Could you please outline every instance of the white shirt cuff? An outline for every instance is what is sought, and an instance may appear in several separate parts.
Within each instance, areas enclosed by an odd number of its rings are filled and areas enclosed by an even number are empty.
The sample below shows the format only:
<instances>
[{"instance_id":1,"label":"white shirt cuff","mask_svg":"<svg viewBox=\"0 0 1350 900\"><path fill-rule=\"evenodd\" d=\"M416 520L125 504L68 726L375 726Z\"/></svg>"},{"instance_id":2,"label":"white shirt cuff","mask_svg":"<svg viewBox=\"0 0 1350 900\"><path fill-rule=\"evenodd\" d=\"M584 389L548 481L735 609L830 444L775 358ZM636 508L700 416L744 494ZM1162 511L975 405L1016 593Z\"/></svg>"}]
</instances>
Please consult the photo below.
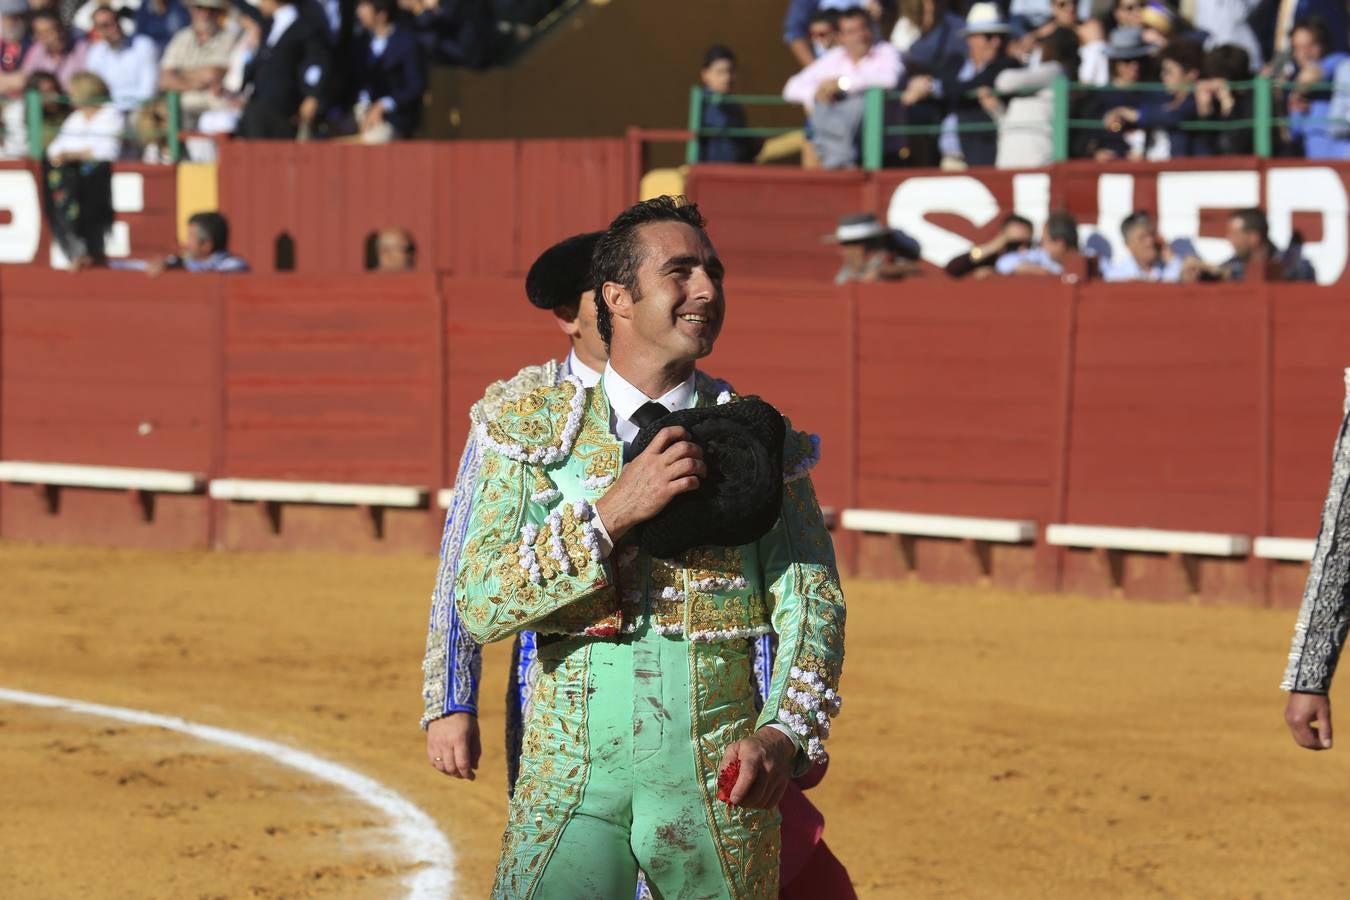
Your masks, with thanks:
<instances>
[{"instance_id":1,"label":"white shirt cuff","mask_svg":"<svg viewBox=\"0 0 1350 900\"><path fill-rule=\"evenodd\" d=\"M601 559L606 559L612 554L614 543L597 510L595 510L590 522L595 528L599 542Z\"/></svg>"},{"instance_id":2,"label":"white shirt cuff","mask_svg":"<svg viewBox=\"0 0 1350 900\"><path fill-rule=\"evenodd\" d=\"M769 722L764 726L778 730L787 736L794 742L794 747L798 742L796 736L786 725L776 722Z\"/></svg>"}]
</instances>

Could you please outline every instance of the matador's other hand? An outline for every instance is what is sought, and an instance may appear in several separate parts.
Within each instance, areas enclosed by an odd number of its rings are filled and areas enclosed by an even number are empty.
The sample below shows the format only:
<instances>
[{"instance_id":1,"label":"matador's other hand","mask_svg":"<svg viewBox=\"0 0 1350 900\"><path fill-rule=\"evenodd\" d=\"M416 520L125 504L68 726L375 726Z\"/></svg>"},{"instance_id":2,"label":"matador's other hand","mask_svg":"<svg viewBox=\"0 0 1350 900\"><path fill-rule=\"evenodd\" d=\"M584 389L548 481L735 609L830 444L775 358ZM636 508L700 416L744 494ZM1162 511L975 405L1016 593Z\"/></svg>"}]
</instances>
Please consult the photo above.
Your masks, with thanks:
<instances>
[{"instance_id":1,"label":"matador's other hand","mask_svg":"<svg viewBox=\"0 0 1350 900\"><path fill-rule=\"evenodd\" d=\"M680 426L669 426L660 430L640 455L624 466L617 481L596 504L596 509L611 539L616 542L633 527L654 517L677 495L697 489L707 470L701 448L690 440L691 434Z\"/></svg>"},{"instance_id":2,"label":"matador's other hand","mask_svg":"<svg viewBox=\"0 0 1350 900\"><path fill-rule=\"evenodd\" d=\"M427 753L430 764L444 774L472 781L479 763L481 748L479 727L476 715L465 712L457 712L432 721L427 728Z\"/></svg>"},{"instance_id":3,"label":"matador's other hand","mask_svg":"<svg viewBox=\"0 0 1350 900\"><path fill-rule=\"evenodd\" d=\"M776 808L790 779L792 762L796 754L796 745L780 730L765 726L754 734L733 744L725 751L721 764L722 769L736 760L740 761L739 775L730 792L729 805L751 808Z\"/></svg>"},{"instance_id":4,"label":"matador's other hand","mask_svg":"<svg viewBox=\"0 0 1350 900\"><path fill-rule=\"evenodd\" d=\"M1295 692L1291 691L1285 713L1285 719L1295 741L1299 746L1312 750L1325 750L1333 748L1330 701L1328 695Z\"/></svg>"}]
</instances>

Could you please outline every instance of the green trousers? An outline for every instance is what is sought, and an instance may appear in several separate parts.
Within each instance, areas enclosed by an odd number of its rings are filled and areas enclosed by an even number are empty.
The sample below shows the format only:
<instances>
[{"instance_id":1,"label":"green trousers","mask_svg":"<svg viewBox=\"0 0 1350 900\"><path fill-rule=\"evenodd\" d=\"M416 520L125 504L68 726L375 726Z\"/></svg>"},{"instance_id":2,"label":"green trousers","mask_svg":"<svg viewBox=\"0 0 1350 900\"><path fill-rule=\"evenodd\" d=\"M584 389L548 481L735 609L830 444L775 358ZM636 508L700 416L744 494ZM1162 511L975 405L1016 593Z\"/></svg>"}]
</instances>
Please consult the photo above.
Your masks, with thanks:
<instances>
[{"instance_id":1,"label":"green trousers","mask_svg":"<svg viewBox=\"0 0 1350 900\"><path fill-rule=\"evenodd\" d=\"M691 643L678 636L662 636L645 625L633 635L609 640L571 638L539 644L540 671L527 719L520 773L509 814L493 897L542 900L627 899L634 896L639 866L656 898L776 898L780 820L777 810L736 810L715 799L718 766L727 745L751 733L756 715L750 644L746 641Z\"/></svg>"}]
</instances>

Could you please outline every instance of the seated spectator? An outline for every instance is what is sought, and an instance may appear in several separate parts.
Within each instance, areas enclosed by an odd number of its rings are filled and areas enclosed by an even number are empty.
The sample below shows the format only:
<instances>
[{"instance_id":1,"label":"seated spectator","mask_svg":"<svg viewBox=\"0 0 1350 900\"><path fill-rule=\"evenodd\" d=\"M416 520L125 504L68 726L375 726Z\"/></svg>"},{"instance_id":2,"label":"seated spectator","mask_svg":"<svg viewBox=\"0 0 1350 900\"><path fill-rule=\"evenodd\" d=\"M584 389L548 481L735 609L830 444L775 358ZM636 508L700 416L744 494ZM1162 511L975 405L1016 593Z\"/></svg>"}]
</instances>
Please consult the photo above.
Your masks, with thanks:
<instances>
[{"instance_id":1,"label":"seated spectator","mask_svg":"<svg viewBox=\"0 0 1350 900\"><path fill-rule=\"evenodd\" d=\"M813 143L823 168L834 169L856 167L859 155L858 140L864 115L864 92L870 88L893 89L903 70L898 51L888 43L875 41L872 20L864 10L853 8L840 13L840 45L824 54L788 81L782 94L785 98L803 105L810 117Z\"/></svg>"},{"instance_id":2,"label":"seated spectator","mask_svg":"<svg viewBox=\"0 0 1350 900\"><path fill-rule=\"evenodd\" d=\"M492 3L488 0L399 0L400 8L413 16L412 26L414 35L423 48L425 58L435 63L472 68L482 68L492 63L497 35Z\"/></svg>"},{"instance_id":3,"label":"seated spectator","mask_svg":"<svg viewBox=\"0 0 1350 900\"><path fill-rule=\"evenodd\" d=\"M702 89L700 129L729 128L747 128L747 118L744 108L738 103L727 102L723 98L734 90L736 71L736 58L730 49L720 44L707 49L700 75ZM713 135L701 135L699 139L699 162L743 163L753 161L759 150L760 142L751 138Z\"/></svg>"},{"instance_id":4,"label":"seated spectator","mask_svg":"<svg viewBox=\"0 0 1350 900\"><path fill-rule=\"evenodd\" d=\"M231 254L228 249L229 237L228 221L218 212L198 212L188 219L187 240L183 245L181 254L168 256L151 262L146 269L152 275L167 270L181 270L189 272L215 272L234 273L249 272L249 266L244 260Z\"/></svg>"},{"instance_id":5,"label":"seated spectator","mask_svg":"<svg viewBox=\"0 0 1350 900\"><path fill-rule=\"evenodd\" d=\"M842 264L835 278L835 284L844 284L851 281L870 282L899 279L919 272L919 245L901 232L893 232L881 223L873 213L842 215L834 233L825 237L826 241L839 244Z\"/></svg>"},{"instance_id":6,"label":"seated spectator","mask_svg":"<svg viewBox=\"0 0 1350 900\"><path fill-rule=\"evenodd\" d=\"M1161 241L1151 218L1146 212L1134 212L1123 221L1121 229L1127 251L1121 258L1104 261L1101 267L1101 274L1104 280L1110 282L1140 281L1163 282L1177 282L1181 280L1183 259Z\"/></svg>"},{"instance_id":7,"label":"seated spectator","mask_svg":"<svg viewBox=\"0 0 1350 900\"><path fill-rule=\"evenodd\" d=\"M1313 265L1302 255L1302 240L1297 235L1286 250L1281 251L1270 241L1267 217L1259 208L1251 208L1234 212L1227 224L1227 237L1233 249L1234 256L1219 267L1198 263L1200 281L1295 281L1312 282L1316 280Z\"/></svg>"},{"instance_id":8,"label":"seated spectator","mask_svg":"<svg viewBox=\"0 0 1350 900\"><path fill-rule=\"evenodd\" d=\"M178 91L185 130L196 130L202 114L208 110L221 107L225 102L223 84L233 51L241 36L241 32L226 28L226 6L224 0L189 0L191 24L174 35L167 45L160 63L159 90L164 91Z\"/></svg>"},{"instance_id":9,"label":"seated spectator","mask_svg":"<svg viewBox=\"0 0 1350 900\"><path fill-rule=\"evenodd\" d=\"M141 0L133 20L134 26L133 31L139 37L146 37L153 41L158 53L163 53L173 37L191 24L191 16L188 9L181 0Z\"/></svg>"},{"instance_id":10,"label":"seated spectator","mask_svg":"<svg viewBox=\"0 0 1350 900\"><path fill-rule=\"evenodd\" d=\"M413 271L415 267L415 248L410 234L403 228L385 228L380 230L376 236L376 271L383 273L395 273Z\"/></svg>"},{"instance_id":11,"label":"seated spectator","mask_svg":"<svg viewBox=\"0 0 1350 900\"><path fill-rule=\"evenodd\" d=\"M27 0L0 0L0 73L10 73L19 71L25 53L29 44L27 21L28 4Z\"/></svg>"},{"instance_id":12,"label":"seated spectator","mask_svg":"<svg viewBox=\"0 0 1350 900\"><path fill-rule=\"evenodd\" d=\"M995 129L965 130L971 126L985 126L993 124L991 113L1002 108L989 89L1001 72L1018 64L1005 53L1010 28L1001 18L997 6L990 1L972 4L962 33L967 43L967 57L960 65L950 64L941 76L941 89L948 117L943 123L950 129L942 136L944 161L957 157L967 165L993 165L996 160L998 138Z\"/></svg>"},{"instance_id":13,"label":"seated spectator","mask_svg":"<svg viewBox=\"0 0 1350 900\"><path fill-rule=\"evenodd\" d=\"M812 61L838 45L838 37L839 19L838 10L830 9L820 9L811 15L808 24L808 35L812 57Z\"/></svg>"},{"instance_id":14,"label":"seated spectator","mask_svg":"<svg viewBox=\"0 0 1350 900\"><path fill-rule=\"evenodd\" d=\"M1313 159L1346 158L1350 153L1350 142L1339 136L1339 129L1327 120L1331 118L1332 92L1316 85L1334 78L1336 68L1347 58L1343 54L1329 54L1330 37L1324 22L1315 18L1297 21L1290 36L1291 57L1289 65L1280 67L1275 77L1295 82L1294 88L1285 94L1283 103L1289 120L1287 131L1289 154Z\"/></svg>"},{"instance_id":15,"label":"seated spectator","mask_svg":"<svg viewBox=\"0 0 1350 900\"><path fill-rule=\"evenodd\" d=\"M995 271L1001 275L1060 275L1064 273L1066 262L1078 249L1078 226L1072 216L1065 212L1055 212L1050 215L1042 229L1040 245L1002 254L995 263Z\"/></svg>"},{"instance_id":16,"label":"seated spectator","mask_svg":"<svg viewBox=\"0 0 1350 900\"><path fill-rule=\"evenodd\" d=\"M112 162L121 158L125 119L124 113L109 101L109 87L99 76L90 72L79 72L72 76L67 90L73 110L64 120L56 137L47 148L47 156L53 165L60 166L71 162L98 161Z\"/></svg>"},{"instance_id":17,"label":"seated spectator","mask_svg":"<svg viewBox=\"0 0 1350 900\"><path fill-rule=\"evenodd\" d=\"M1231 87L1231 83L1247 80L1251 72L1247 51L1237 46L1226 45L1215 47L1206 54L1202 79L1196 84L1195 93L1197 115L1200 120L1217 123L1236 123L1231 127L1220 131L1204 132L1195 135L1195 139L1209 145L1205 155L1251 155L1253 151L1253 131L1249 123L1253 115L1253 101L1251 89L1236 90Z\"/></svg>"},{"instance_id":18,"label":"seated spectator","mask_svg":"<svg viewBox=\"0 0 1350 900\"><path fill-rule=\"evenodd\" d=\"M71 76L86 69L87 43L73 39L54 10L40 10L32 13L30 24L32 41L17 72L0 74L0 93L12 95L21 90L28 77L37 72L48 72L56 76L64 91L69 92Z\"/></svg>"},{"instance_id":19,"label":"seated spectator","mask_svg":"<svg viewBox=\"0 0 1350 900\"><path fill-rule=\"evenodd\" d=\"M1131 126L1156 130L1146 158L1157 160L1205 155L1209 149L1207 142L1195 140L1194 133L1180 129L1180 124L1198 119L1194 90L1203 62L1203 53L1199 44L1186 38L1170 42L1160 54L1160 78L1171 94L1137 107L1120 106L1108 112L1102 120L1107 130L1119 132Z\"/></svg>"},{"instance_id":20,"label":"seated spectator","mask_svg":"<svg viewBox=\"0 0 1350 900\"><path fill-rule=\"evenodd\" d=\"M1091 91L1080 105L1081 118L1105 121L1106 114L1120 107L1137 108L1156 98L1156 94L1138 86L1154 79L1156 70L1153 58L1154 47L1143 40L1139 29L1117 28L1111 35L1105 53L1109 63L1110 80L1106 90ZM1143 159L1148 134L1140 129L1120 127L1114 131L1106 128L1080 130L1072 135L1073 155L1104 161L1129 158Z\"/></svg>"},{"instance_id":21,"label":"seated spectator","mask_svg":"<svg viewBox=\"0 0 1350 900\"><path fill-rule=\"evenodd\" d=\"M1113 33L1118 29L1138 29L1142 37L1144 26L1143 10L1147 0L1114 0L1109 16L1105 23L1108 33Z\"/></svg>"},{"instance_id":22,"label":"seated spectator","mask_svg":"<svg viewBox=\"0 0 1350 900\"><path fill-rule=\"evenodd\" d=\"M252 91L240 117L237 133L239 137L257 139L293 139L311 129L318 113L330 60L325 36L309 17L302 17L294 0L261 0L260 8L264 14L264 36L256 54L245 68L245 83Z\"/></svg>"},{"instance_id":23,"label":"seated spectator","mask_svg":"<svg viewBox=\"0 0 1350 900\"><path fill-rule=\"evenodd\" d=\"M93 15L93 24L99 40L90 47L87 58L87 69L100 77L109 88L114 105L125 113L133 111L140 105L155 96L158 82L158 52L153 41L143 36L128 37L124 32L118 14L110 8L100 7Z\"/></svg>"},{"instance_id":24,"label":"seated spectator","mask_svg":"<svg viewBox=\"0 0 1350 900\"><path fill-rule=\"evenodd\" d=\"M999 168L1032 168L1048 165L1054 161L1053 132L1055 82L1062 77L1067 78L1077 70L1077 38L1073 29L1057 28L1039 42L1039 62L1023 68L1007 68L997 75L992 89L982 88L994 102L988 106L999 124L996 164ZM1008 96L1005 107L993 92Z\"/></svg>"},{"instance_id":25,"label":"seated spectator","mask_svg":"<svg viewBox=\"0 0 1350 900\"><path fill-rule=\"evenodd\" d=\"M843 10L860 5L858 0L788 0L788 9L785 17L783 40L799 66L805 67L833 47L816 42L817 34L812 29L821 14L836 15Z\"/></svg>"},{"instance_id":26,"label":"seated spectator","mask_svg":"<svg viewBox=\"0 0 1350 900\"><path fill-rule=\"evenodd\" d=\"M0 114L0 129L3 133L3 143L0 147L0 159L24 159L30 157L30 151L26 103L17 99L5 104ZM54 75L44 72L38 72L30 76L23 92L36 91L42 96L43 133L40 137L40 145L44 152L59 128L65 111L61 98L61 88Z\"/></svg>"},{"instance_id":27,"label":"seated spectator","mask_svg":"<svg viewBox=\"0 0 1350 900\"><path fill-rule=\"evenodd\" d=\"M904 68L907 73L933 75L943 70L951 61L963 58L965 54L965 43L961 35L965 23L961 17L950 10L947 0L901 0L898 18L890 36L891 43L901 52Z\"/></svg>"},{"instance_id":28,"label":"seated spectator","mask_svg":"<svg viewBox=\"0 0 1350 900\"><path fill-rule=\"evenodd\" d=\"M354 114L363 143L380 143L411 137L418 127L427 83L427 76L421 48L410 31L397 26L394 21L397 10L396 0L358 0L356 15L366 33L358 42L353 82L358 97Z\"/></svg>"},{"instance_id":29,"label":"seated spectator","mask_svg":"<svg viewBox=\"0 0 1350 900\"><path fill-rule=\"evenodd\" d=\"M1011 214L1003 220L995 237L948 261L944 268L948 275L959 278L974 273L974 277L981 278L994 274L994 267L1002 256L1009 253L1016 253L1031 246L1034 230L1031 221L1021 215Z\"/></svg>"}]
</instances>

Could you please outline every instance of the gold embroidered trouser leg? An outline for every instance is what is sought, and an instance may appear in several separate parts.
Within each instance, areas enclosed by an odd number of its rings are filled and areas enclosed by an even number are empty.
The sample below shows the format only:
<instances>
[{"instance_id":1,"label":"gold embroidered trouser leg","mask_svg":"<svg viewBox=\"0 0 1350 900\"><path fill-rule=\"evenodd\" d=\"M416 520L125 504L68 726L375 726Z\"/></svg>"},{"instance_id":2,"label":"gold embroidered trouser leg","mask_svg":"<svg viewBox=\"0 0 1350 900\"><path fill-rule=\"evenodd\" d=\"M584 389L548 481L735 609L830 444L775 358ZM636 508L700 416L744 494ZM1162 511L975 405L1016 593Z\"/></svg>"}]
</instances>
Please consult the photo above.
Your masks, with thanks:
<instances>
[{"instance_id":1,"label":"gold embroidered trouser leg","mask_svg":"<svg viewBox=\"0 0 1350 900\"><path fill-rule=\"evenodd\" d=\"M749 643L693 644L643 628L634 636L615 641L562 641L539 647L541 671L528 724L517 791L512 803L494 897L551 900L634 897L639 865L655 898L775 898L778 863L778 811L732 810L715 798L717 765L727 744L749 733L755 714Z\"/></svg>"}]
</instances>

